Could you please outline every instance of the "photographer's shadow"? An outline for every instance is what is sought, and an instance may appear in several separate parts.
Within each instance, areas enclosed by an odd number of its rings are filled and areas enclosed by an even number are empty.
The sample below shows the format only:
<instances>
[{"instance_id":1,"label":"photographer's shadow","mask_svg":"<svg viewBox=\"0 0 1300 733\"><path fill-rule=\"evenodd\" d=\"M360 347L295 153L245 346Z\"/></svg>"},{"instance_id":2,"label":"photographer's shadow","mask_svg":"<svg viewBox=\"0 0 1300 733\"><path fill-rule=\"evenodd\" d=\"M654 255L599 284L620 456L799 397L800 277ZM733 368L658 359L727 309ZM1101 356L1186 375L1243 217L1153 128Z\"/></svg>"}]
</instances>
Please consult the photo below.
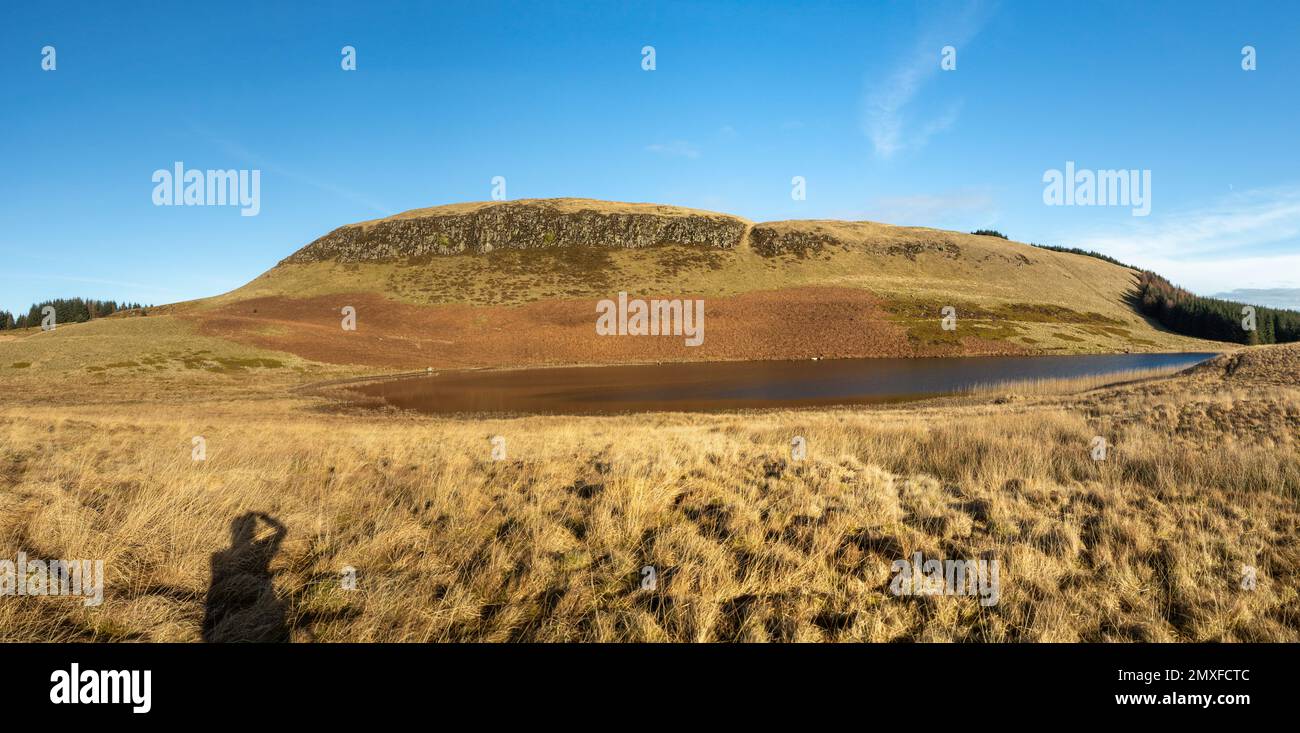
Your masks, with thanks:
<instances>
[{"instance_id":1,"label":"photographer's shadow","mask_svg":"<svg viewBox=\"0 0 1300 733\"><path fill-rule=\"evenodd\" d=\"M215 553L211 556L211 580L205 603L202 637L205 642L288 642L290 637L287 615L287 604L275 593L270 565L288 530L272 516L259 512L248 512L231 521L231 546ZM272 528L273 532L268 538L256 539L259 518Z\"/></svg>"}]
</instances>

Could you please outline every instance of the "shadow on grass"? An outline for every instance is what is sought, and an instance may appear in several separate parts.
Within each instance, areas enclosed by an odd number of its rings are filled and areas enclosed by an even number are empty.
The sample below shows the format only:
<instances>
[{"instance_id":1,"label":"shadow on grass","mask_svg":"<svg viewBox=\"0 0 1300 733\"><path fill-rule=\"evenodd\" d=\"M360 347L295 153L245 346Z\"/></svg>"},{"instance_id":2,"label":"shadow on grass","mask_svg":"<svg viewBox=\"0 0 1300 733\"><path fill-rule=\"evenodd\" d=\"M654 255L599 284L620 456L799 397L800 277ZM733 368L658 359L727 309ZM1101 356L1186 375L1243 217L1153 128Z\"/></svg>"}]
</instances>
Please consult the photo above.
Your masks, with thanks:
<instances>
[{"instance_id":1,"label":"shadow on grass","mask_svg":"<svg viewBox=\"0 0 1300 733\"><path fill-rule=\"evenodd\" d=\"M250 511L232 520L230 546L213 554L211 558L211 580L205 603L202 637L205 642L287 642L291 638L287 619L287 603L277 595L273 585L270 564L287 534L287 529L269 514ZM273 530L272 535L260 539L256 538L259 518Z\"/></svg>"}]
</instances>

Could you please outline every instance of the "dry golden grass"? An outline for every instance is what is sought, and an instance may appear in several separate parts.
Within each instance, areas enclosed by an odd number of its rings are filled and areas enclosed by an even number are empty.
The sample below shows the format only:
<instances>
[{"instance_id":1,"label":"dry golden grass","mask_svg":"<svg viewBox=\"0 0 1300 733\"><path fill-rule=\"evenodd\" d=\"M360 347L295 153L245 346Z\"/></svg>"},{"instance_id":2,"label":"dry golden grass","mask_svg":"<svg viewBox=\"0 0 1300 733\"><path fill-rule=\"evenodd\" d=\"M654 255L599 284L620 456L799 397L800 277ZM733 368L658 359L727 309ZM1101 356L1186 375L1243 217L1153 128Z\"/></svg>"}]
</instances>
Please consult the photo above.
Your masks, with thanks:
<instances>
[{"instance_id":1,"label":"dry golden grass","mask_svg":"<svg viewBox=\"0 0 1300 733\"><path fill-rule=\"evenodd\" d=\"M293 385L314 379L360 375L360 369L311 362L290 354L251 347L198 334L192 324L165 314L146 317L109 318L60 325L50 333L31 328L0 340L0 378L6 386L0 404L40 403L73 404L92 402L159 404L192 399L196 395L239 395L243 400L258 394L280 394Z\"/></svg>"},{"instance_id":2,"label":"dry golden grass","mask_svg":"<svg viewBox=\"0 0 1300 733\"><path fill-rule=\"evenodd\" d=\"M593 418L444 419L334 407L322 398L288 397L255 387L184 388L178 380L163 405L149 396L111 397L132 375L108 376L98 404L48 398L0 401L0 557L103 558L109 574L104 604L91 610L68 598L0 598L0 640L199 640L214 605L226 614L206 637L340 641L661 641L665 640L1300 641L1300 390L1248 376L1277 373L1295 360L1278 349L1249 349L1189 375L1144 380L1116 388L1056 395L1037 388L1002 405L983 395L912 406L716 415L665 414ZM967 596L896 597L888 591L891 562L918 551L928 558L993 558L1001 564L1001 601L987 608ZM265 513L287 530L270 561L267 589L258 568L223 567L220 588L212 589L214 565L229 561L232 523L249 512ZM1097 434L1111 444L1106 461L1092 461L1088 448ZM658 569L657 590L640 590L639 571L646 564ZM357 569L358 590L343 590L339 575L346 565ZM1258 588L1241 588L1242 565L1258 567ZM790 439L807 438L807 459L792 461ZM207 460L191 460L191 437L207 440ZM490 437L506 438L506 459L492 460ZM255 371L274 384L284 369Z\"/></svg>"},{"instance_id":3,"label":"dry golden grass","mask_svg":"<svg viewBox=\"0 0 1300 733\"><path fill-rule=\"evenodd\" d=\"M692 215L719 216L729 216L710 211L662 204L638 202L623 202L571 197L565 198L531 199L514 199L503 201L483 201L459 203L413 209L388 217L360 222L355 226L370 226L380 222L444 215L465 214L493 207L510 206L542 205L557 212L570 213L589 211L614 215L636 213L647 213L662 216L688 216Z\"/></svg>"},{"instance_id":4,"label":"dry golden grass","mask_svg":"<svg viewBox=\"0 0 1300 733\"><path fill-rule=\"evenodd\" d=\"M1156 367L1158 368L1133 369L1101 375L1092 375L1077 377L1032 379L976 385L966 390L966 394L979 395L1050 395L1073 394L1128 383L1148 380L1171 376L1183 370L1183 367Z\"/></svg>"}]
</instances>

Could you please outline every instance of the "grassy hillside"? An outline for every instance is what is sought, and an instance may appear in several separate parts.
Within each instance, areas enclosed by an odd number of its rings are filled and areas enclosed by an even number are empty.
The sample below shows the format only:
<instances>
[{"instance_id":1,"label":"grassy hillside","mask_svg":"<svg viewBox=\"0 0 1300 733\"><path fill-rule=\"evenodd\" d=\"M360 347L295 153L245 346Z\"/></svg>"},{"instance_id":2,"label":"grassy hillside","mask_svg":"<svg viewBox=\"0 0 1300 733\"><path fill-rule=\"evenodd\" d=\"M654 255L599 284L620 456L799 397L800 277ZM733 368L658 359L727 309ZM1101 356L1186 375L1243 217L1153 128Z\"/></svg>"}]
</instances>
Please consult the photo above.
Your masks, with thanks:
<instances>
[{"instance_id":1,"label":"grassy hillside","mask_svg":"<svg viewBox=\"0 0 1300 733\"><path fill-rule=\"evenodd\" d=\"M565 199L452 205L339 228L303 248L245 286L222 296L148 309L148 316L117 316L86 324L62 324L55 332L7 331L0 341L0 372L14 377L71 367L92 381L113 370L137 374L141 386L159 382L174 369L217 372L250 369L331 373L343 369L527 366L674 361L1195 350L1222 350L1223 344L1173 334L1136 312L1130 303L1139 273L1095 258L1046 250L994 237L865 222L793 221L754 224L728 215L662 206ZM693 348L674 338L602 338L595 335L595 302L624 290L632 296L704 298L706 343ZM949 305L958 313L956 330L941 329L942 311ZM341 309L356 308L357 330L342 330Z\"/></svg>"},{"instance_id":2,"label":"grassy hillside","mask_svg":"<svg viewBox=\"0 0 1300 733\"><path fill-rule=\"evenodd\" d=\"M672 207L565 199L465 204L418 210L337 229L307 246L249 284L223 296L183 305L172 312L195 321L201 332L263 348L281 348L319 361L400 367L528 365L676 360L1033 353L1068 353L1218 349L1222 345L1172 334L1136 312L1130 304L1138 272L1093 258L1045 250L995 237L866 222L792 221L753 224L737 217ZM705 298L709 331L705 346L695 349L647 338L613 346L594 335L594 302L621 292L636 296ZM347 304L363 312L357 332L345 333L338 326L340 309ZM958 329L945 332L939 322L945 305L957 309Z\"/></svg>"},{"instance_id":3,"label":"grassy hillside","mask_svg":"<svg viewBox=\"0 0 1300 733\"><path fill-rule=\"evenodd\" d=\"M78 403L113 401L160 403L194 399L194 394L277 393L309 379L355 374L347 368L313 362L283 351L256 348L219 338L202 336L192 321L165 315L101 318L84 323L65 323L46 333L37 328L0 333L0 378L5 382L4 401L9 404L72 400Z\"/></svg>"}]
</instances>

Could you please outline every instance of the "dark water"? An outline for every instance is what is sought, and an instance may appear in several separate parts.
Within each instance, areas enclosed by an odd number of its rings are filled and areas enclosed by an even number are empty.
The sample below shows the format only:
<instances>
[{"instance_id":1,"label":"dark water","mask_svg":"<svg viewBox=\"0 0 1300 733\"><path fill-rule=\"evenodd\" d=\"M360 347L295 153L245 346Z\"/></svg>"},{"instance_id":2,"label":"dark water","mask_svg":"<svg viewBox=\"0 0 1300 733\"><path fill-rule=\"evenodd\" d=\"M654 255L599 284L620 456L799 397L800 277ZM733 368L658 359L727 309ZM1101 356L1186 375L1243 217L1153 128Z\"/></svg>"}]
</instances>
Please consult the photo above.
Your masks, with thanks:
<instances>
[{"instance_id":1,"label":"dark water","mask_svg":"<svg viewBox=\"0 0 1300 733\"><path fill-rule=\"evenodd\" d=\"M898 401L951 393L979 385L1022 380L1077 377L1172 366L1189 366L1216 355L1209 353L875 359L684 363L680 364L454 372L362 385L357 391L381 397L395 406L431 413L499 412L517 413L586 414L655 411L705 411L749 408L792 407Z\"/></svg>"}]
</instances>

